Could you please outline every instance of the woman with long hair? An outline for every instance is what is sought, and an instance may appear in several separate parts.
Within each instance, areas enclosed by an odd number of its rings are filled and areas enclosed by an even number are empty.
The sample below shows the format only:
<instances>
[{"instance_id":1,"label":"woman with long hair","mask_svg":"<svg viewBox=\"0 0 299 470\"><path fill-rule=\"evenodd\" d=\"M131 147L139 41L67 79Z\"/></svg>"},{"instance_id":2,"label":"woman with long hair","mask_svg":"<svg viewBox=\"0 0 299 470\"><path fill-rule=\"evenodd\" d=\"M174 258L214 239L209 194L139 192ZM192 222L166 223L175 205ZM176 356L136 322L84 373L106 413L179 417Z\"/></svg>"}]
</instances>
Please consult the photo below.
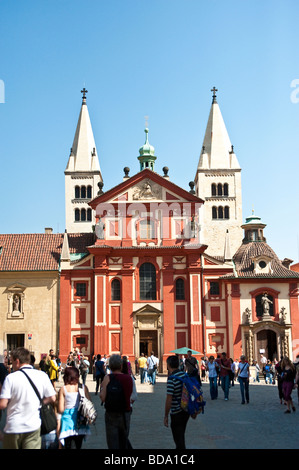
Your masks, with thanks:
<instances>
[{"instance_id":1,"label":"woman with long hair","mask_svg":"<svg viewBox=\"0 0 299 470\"><path fill-rule=\"evenodd\" d=\"M76 449L81 449L84 437L91 432L90 431L88 426L78 426L77 420L78 416L79 394L79 371L75 366L70 366L65 368L64 381L64 386L60 388L58 399L58 411L61 415L61 423L59 439L65 449L70 449L72 446L72 442L74 442ZM86 397L90 399L88 388L83 385L83 391Z\"/></svg>"},{"instance_id":2,"label":"woman with long hair","mask_svg":"<svg viewBox=\"0 0 299 470\"><path fill-rule=\"evenodd\" d=\"M291 413L291 407L294 412L296 411L293 403L291 395L294 388L296 371L293 363L288 357L284 357L281 363L282 373L281 372L282 384L282 390L285 401L287 405L287 409L284 413Z\"/></svg>"}]
</instances>

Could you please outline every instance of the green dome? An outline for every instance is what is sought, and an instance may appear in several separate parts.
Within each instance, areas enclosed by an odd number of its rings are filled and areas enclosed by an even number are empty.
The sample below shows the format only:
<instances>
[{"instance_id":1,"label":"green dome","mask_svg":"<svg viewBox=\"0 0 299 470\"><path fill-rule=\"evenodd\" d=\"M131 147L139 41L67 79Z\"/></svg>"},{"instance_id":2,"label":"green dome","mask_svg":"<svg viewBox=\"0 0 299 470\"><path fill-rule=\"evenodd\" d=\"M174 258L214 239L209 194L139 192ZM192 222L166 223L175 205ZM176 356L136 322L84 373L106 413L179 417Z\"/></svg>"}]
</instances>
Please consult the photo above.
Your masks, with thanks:
<instances>
[{"instance_id":1,"label":"green dome","mask_svg":"<svg viewBox=\"0 0 299 470\"><path fill-rule=\"evenodd\" d=\"M149 144L148 137L148 128L145 129L146 139L144 144L139 150L139 155L138 159L140 163L140 171L144 170L142 169L147 169L154 170L154 163L156 159L155 152L155 150L153 146Z\"/></svg>"},{"instance_id":2,"label":"green dome","mask_svg":"<svg viewBox=\"0 0 299 470\"><path fill-rule=\"evenodd\" d=\"M149 132L148 128L145 129L146 139L144 144L141 148L140 146L139 152L140 156L154 156L154 154L155 150L153 146L149 144L148 137L148 132Z\"/></svg>"},{"instance_id":3,"label":"green dome","mask_svg":"<svg viewBox=\"0 0 299 470\"><path fill-rule=\"evenodd\" d=\"M263 223L260 217L257 216L253 214L251 216L246 218L246 222L242 225L244 226L253 225L261 225L265 226L266 224Z\"/></svg>"}]
</instances>

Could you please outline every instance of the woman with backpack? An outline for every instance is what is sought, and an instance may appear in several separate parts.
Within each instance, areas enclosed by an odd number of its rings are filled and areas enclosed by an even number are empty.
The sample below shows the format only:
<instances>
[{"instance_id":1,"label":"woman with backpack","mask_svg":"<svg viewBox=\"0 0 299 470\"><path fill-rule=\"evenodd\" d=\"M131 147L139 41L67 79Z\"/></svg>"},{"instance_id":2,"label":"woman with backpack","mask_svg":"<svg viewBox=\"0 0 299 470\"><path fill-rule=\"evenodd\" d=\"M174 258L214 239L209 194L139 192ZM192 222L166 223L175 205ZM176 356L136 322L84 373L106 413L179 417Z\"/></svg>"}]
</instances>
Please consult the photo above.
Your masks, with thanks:
<instances>
[{"instance_id":1,"label":"woman with backpack","mask_svg":"<svg viewBox=\"0 0 299 470\"><path fill-rule=\"evenodd\" d=\"M78 413L80 393L79 388L79 372L78 367L70 366L65 369L64 380L64 386L60 388L58 396L58 411L61 415L61 423L59 439L65 449L71 449L73 442L75 445L76 449L81 449L84 437L90 433L89 425L78 426ZM85 396L90 400L89 390L85 385L82 388Z\"/></svg>"}]
</instances>

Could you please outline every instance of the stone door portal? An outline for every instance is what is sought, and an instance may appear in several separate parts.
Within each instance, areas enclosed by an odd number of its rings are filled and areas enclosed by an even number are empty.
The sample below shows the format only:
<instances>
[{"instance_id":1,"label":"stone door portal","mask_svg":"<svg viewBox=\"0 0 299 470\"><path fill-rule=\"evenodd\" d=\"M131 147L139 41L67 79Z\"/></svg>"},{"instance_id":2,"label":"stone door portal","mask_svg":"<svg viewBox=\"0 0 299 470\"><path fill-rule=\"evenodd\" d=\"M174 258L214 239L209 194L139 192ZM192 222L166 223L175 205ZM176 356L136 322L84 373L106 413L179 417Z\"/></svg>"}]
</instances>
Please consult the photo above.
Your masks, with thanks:
<instances>
[{"instance_id":1,"label":"stone door portal","mask_svg":"<svg viewBox=\"0 0 299 470\"><path fill-rule=\"evenodd\" d=\"M158 353L157 330L148 330L142 331L142 329L139 333L140 352L140 356L142 353L146 356L150 356L152 351L153 351L156 356Z\"/></svg>"},{"instance_id":2,"label":"stone door portal","mask_svg":"<svg viewBox=\"0 0 299 470\"><path fill-rule=\"evenodd\" d=\"M277 337L276 333L272 330L270 330L264 329L266 330L262 330L257 333L257 343L258 359L260 359L261 350L265 352L261 353L268 359L272 361L276 358L276 360L278 356L277 345Z\"/></svg>"}]
</instances>

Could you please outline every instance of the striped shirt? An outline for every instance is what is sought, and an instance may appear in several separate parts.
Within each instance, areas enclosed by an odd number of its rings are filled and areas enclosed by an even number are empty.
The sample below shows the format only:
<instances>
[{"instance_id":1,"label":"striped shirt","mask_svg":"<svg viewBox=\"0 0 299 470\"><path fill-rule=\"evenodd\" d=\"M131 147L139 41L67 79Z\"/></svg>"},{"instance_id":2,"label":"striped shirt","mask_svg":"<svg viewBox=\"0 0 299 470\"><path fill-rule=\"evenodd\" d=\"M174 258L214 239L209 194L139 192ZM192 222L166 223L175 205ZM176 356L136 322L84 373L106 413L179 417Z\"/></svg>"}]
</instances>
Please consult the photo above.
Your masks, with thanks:
<instances>
[{"instance_id":1,"label":"striped shirt","mask_svg":"<svg viewBox=\"0 0 299 470\"><path fill-rule=\"evenodd\" d=\"M167 382L167 395L172 395L172 402L171 407L170 414L174 414L178 413L182 411L181 406L181 401L182 389L183 385L181 381L180 380L176 380L174 376L178 376L184 378L185 376L185 372L178 370L176 370L172 375L168 377Z\"/></svg>"}]
</instances>

